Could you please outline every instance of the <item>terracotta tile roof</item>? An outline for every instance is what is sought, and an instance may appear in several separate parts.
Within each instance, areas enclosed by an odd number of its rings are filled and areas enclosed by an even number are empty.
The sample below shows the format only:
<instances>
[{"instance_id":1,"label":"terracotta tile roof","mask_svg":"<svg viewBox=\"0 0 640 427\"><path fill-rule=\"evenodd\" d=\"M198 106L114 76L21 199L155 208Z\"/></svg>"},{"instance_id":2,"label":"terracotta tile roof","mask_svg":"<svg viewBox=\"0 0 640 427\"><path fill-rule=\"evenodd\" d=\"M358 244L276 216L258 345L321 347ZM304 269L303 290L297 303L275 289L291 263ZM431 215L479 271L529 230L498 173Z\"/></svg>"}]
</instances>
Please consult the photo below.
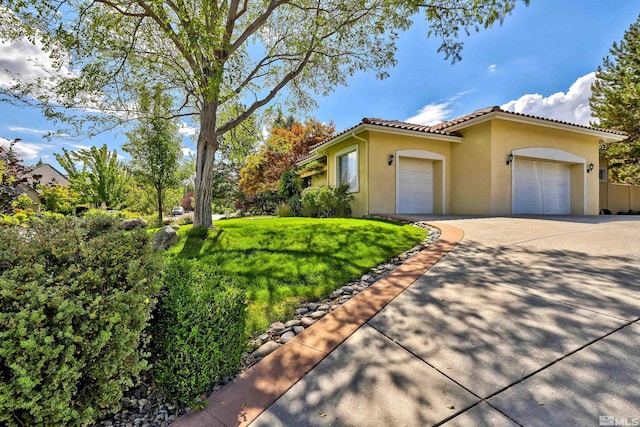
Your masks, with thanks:
<instances>
[{"instance_id":1,"label":"terracotta tile roof","mask_svg":"<svg viewBox=\"0 0 640 427\"><path fill-rule=\"evenodd\" d=\"M315 155L311 153L307 153L299 158L296 163L300 163L315 157ZM321 144L317 144L314 146L318 146L322 144L320 143ZM327 157L325 156L320 156L323 157Z\"/></svg>"},{"instance_id":2,"label":"terracotta tile roof","mask_svg":"<svg viewBox=\"0 0 640 427\"><path fill-rule=\"evenodd\" d=\"M461 136L457 133L453 132L449 132L443 131L432 126L421 125L397 121L398 120L387 120L375 118L363 118L362 123L398 129L414 131L419 132L436 134L446 136Z\"/></svg>"},{"instance_id":3,"label":"terracotta tile roof","mask_svg":"<svg viewBox=\"0 0 640 427\"><path fill-rule=\"evenodd\" d=\"M559 120L513 112L501 109L499 106L493 106L477 110L467 115L463 116L432 126L421 125L403 122L395 120L387 120L376 118L363 118L360 123L334 135L320 143L316 144L309 149L311 151L341 136L350 132L363 124L410 131L432 134L436 135L460 137L462 135L455 131L447 131L447 129L485 115L496 112L566 125L586 129L599 131L612 134L625 136L628 134L621 131L596 128L592 127ZM310 154L297 161L301 162L314 156Z\"/></svg>"},{"instance_id":4,"label":"terracotta tile roof","mask_svg":"<svg viewBox=\"0 0 640 427\"><path fill-rule=\"evenodd\" d=\"M348 133L360 126L364 124L383 127L426 133L436 134L436 135L460 137L461 135L455 132L448 132L439 130L429 126L407 123L395 120L387 120L376 118L363 118L361 122L356 125L346 129L311 147L310 150L313 150L336 138Z\"/></svg>"},{"instance_id":5,"label":"terracotta tile roof","mask_svg":"<svg viewBox=\"0 0 640 427\"><path fill-rule=\"evenodd\" d=\"M495 112L505 113L516 116L530 118L550 122L572 126L585 129L595 130L607 133L627 136L626 132L619 131L615 130L596 128L589 126L553 119L509 111L502 109L498 106L495 106L477 110L467 115L456 118L452 120L435 125L431 128L441 131L444 131L449 128L488 114Z\"/></svg>"}]
</instances>

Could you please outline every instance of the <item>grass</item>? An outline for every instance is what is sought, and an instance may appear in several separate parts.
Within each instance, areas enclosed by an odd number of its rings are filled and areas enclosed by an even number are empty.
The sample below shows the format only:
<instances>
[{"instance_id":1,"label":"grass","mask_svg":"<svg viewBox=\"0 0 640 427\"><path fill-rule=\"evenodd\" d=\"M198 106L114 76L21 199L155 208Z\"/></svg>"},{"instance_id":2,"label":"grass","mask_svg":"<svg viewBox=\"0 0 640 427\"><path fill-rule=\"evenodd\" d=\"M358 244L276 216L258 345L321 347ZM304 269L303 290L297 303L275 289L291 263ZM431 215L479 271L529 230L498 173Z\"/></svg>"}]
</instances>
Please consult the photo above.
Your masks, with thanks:
<instances>
[{"instance_id":1,"label":"grass","mask_svg":"<svg viewBox=\"0 0 640 427\"><path fill-rule=\"evenodd\" d=\"M324 298L335 289L359 276L371 268L414 246L425 237L425 230L410 226L369 220L347 219L274 218L266 219L245 219L222 220L215 223L217 230L193 229L189 226L179 229L180 241L168 251L167 255L173 257L196 258L201 262L215 265L226 274L232 276L247 293L249 305L247 333L263 332L271 322L289 317L301 302Z\"/></svg>"}]
</instances>

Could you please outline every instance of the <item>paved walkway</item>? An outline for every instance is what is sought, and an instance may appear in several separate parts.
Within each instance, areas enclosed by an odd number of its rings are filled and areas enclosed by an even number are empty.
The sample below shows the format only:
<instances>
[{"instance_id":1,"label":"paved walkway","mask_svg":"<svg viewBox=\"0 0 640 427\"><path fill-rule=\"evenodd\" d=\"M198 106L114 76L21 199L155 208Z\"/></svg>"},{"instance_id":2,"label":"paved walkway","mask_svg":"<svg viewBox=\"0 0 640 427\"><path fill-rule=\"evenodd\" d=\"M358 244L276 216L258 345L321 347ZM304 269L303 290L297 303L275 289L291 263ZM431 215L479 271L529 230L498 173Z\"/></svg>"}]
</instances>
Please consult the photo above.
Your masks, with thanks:
<instances>
[{"instance_id":1,"label":"paved walkway","mask_svg":"<svg viewBox=\"0 0 640 427\"><path fill-rule=\"evenodd\" d=\"M346 304L246 372L240 380L215 395L205 411L190 414L176 424L182 426L209 425L295 426L336 425L373 426L476 425L499 426L599 425L601 416L615 417L614 422L640 420L640 217L530 218L443 218L421 218L443 229L443 239ZM449 253L461 236L464 229L464 239Z\"/></svg>"}]
</instances>

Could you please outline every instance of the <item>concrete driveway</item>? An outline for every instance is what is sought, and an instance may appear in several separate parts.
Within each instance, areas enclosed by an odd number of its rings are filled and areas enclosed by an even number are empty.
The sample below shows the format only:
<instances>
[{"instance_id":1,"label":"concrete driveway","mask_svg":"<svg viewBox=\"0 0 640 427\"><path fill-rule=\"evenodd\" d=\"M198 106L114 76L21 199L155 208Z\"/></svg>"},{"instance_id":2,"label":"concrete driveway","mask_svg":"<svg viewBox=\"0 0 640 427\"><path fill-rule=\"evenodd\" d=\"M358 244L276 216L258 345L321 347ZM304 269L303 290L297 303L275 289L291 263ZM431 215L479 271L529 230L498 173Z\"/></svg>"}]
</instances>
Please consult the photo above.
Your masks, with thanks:
<instances>
[{"instance_id":1,"label":"concrete driveway","mask_svg":"<svg viewBox=\"0 0 640 427\"><path fill-rule=\"evenodd\" d=\"M358 426L417 426L430 425L467 426L638 425L640 418L640 217L482 218L443 218L420 218L435 224L448 224L464 230L464 238L458 246L335 349L251 424L255 426L353 425Z\"/></svg>"}]
</instances>

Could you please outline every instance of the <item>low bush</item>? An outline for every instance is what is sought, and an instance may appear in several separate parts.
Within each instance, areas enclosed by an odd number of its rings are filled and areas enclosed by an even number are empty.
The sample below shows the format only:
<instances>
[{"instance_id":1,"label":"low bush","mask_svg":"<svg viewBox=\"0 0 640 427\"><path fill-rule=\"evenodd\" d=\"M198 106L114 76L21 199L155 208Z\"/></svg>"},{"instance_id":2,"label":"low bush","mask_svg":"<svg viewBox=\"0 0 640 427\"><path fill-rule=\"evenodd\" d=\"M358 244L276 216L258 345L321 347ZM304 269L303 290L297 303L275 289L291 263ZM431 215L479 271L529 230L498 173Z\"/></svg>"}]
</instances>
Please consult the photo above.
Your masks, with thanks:
<instances>
[{"instance_id":1,"label":"low bush","mask_svg":"<svg viewBox=\"0 0 640 427\"><path fill-rule=\"evenodd\" d=\"M145 346L148 340L144 331L148 324L154 299L159 292L159 281L154 278L159 269L145 230L126 232L117 229L118 220L98 215L85 219L67 217L60 219L43 217L29 227L8 227L0 230L0 379L0 425L16 426L35 425L86 425L105 414L117 410L122 394L147 367Z\"/></svg>"},{"instance_id":2,"label":"low bush","mask_svg":"<svg viewBox=\"0 0 640 427\"><path fill-rule=\"evenodd\" d=\"M304 190L301 197L301 211L302 215L308 217L322 218L351 217L351 211L350 205L354 196L349 192L349 188L346 184L336 187L323 186L317 187L311 187Z\"/></svg>"},{"instance_id":3,"label":"low bush","mask_svg":"<svg viewBox=\"0 0 640 427\"><path fill-rule=\"evenodd\" d=\"M175 220L178 225L184 225L193 224L194 220L194 212L187 212L177 217Z\"/></svg>"},{"instance_id":4,"label":"low bush","mask_svg":"<svg viewBox=\"0 0 640 427\"><path fill-rule=\"evenodd\" d=\"M156 322L152 329L154 356L154 376L167 394L179 401L193 405L198 405L198 396L208 390L225 376L236 371L240 364L242 354L246 346L245 326L246 320L245 293L237 289L231 279L222 275L210 265L199 263L195 260L178 259L170 262L165 269L165 290L155 316ZM193 230L197 234L201 230Z\"/></svg>"},{"instance_id":5,"label":"low bush","mask_svg":"<svg viewBox=\"0 0 640 427\"><path fill-rule=\"evenodd\" d=\"M290 217L294 216L292 210L287 204L284 203L278 207L276 211L276 215L279 217Z\"/></svg>"}]
</instances>

